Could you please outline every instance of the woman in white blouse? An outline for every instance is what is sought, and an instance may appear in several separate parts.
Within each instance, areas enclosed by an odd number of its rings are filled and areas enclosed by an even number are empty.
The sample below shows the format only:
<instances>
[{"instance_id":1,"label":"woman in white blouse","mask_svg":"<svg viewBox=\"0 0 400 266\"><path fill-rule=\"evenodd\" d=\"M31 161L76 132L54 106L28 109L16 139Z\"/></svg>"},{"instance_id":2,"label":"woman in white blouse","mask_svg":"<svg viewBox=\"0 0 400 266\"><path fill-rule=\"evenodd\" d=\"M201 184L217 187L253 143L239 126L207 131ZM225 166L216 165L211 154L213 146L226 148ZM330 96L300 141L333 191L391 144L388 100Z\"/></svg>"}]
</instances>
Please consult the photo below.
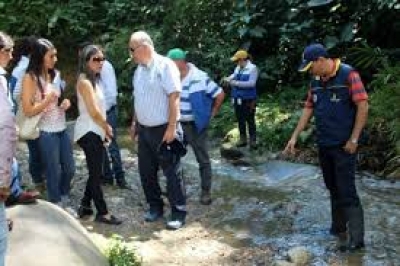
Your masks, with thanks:
<instances>
[{"instance_id":1,"label":"woman in white blouse","mask_svg":"<svg viewBox=\"0 0 400 266\"><path fill-rule=\"evenodd\" d=\"M99 86L99 77L102 66L105 59L101 49L95 45L87 45L80 54L78 81L77 82L77 96L78 100L79 116L76 122L74 139L83 150L85 154L89 176L86 184L86 188L78 212L80 218L94 214L91 205L92 199L97 210L95 221L110 224L119 225L121 221L109 213L104 197L101 186L101 179L103 175L103 157L106 153L105 144L113 137L112 127L107 123L106 118L105 101L102 90Z\"/></svg>"}]
</instances>

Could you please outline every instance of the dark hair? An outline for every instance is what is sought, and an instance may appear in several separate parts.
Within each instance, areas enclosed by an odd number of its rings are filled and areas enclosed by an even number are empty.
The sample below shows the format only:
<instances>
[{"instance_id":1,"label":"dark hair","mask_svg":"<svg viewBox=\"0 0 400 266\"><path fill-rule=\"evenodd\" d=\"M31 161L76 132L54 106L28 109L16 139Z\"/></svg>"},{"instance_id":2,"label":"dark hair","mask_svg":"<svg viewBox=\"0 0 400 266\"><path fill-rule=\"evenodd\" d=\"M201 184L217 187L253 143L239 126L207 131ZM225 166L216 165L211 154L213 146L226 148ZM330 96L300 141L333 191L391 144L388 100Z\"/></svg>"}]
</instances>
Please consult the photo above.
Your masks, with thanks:
<instances>
[{"instance_id":1,"label":"dark hair","mask_svg":"<svg viewBox=\"0 0 400 266\"><path fill-rule=\"evenodd\" d=\"M99 74L94 72L87 67L87 63L93 55L94 55L99 52L102 52L102 50L99 46L91 44L84 46L79 58L78 73L78 79L80 74L85 74L88 79L91 83L94 89L96 88L95 84L99 77Z\"/></svg>"},{"instance_id":2,"label":"dark hair","mask_svg":"<svg viewBox=\"0 0 400 266\"><path fill-rule=\"evenodd\" d=\"M44 65L44 58L47 52L52 49L55 49L55 47L48 39L40 38L35 41L32 46L32 51L27 69L27 73L31 75L36 79L38 86L43 94L44 90L39 78L41 75L43 71ZM50 69L48 70L51 80L53 80L55 76L55 69Z\"/></svg>"},{"instance_id":3,"label":"dark hair","mask_svg":"<svg viewBox=\"0 0 400 266\"><path fill-rule=\"evenodd\" d=\"M85 41L78 44L78 48L81 52L86 46L90 45L93 45L93 42L91 41Z\"/></svg>"},{"instance_id":4,"label":"dark hair","mask_svg":"<svg viewBox=\"0 0 400 266\"><path fill-rule=\"evenodd\" d=\"M15 60L18 61L20 60L21 56L30 56L32 52L34 45L37 40L37 38L33 36L28 36L30 37L25 37L19 40L17 40L15 47L13 57L14 55Z\"/></svg>"}]
</instances>

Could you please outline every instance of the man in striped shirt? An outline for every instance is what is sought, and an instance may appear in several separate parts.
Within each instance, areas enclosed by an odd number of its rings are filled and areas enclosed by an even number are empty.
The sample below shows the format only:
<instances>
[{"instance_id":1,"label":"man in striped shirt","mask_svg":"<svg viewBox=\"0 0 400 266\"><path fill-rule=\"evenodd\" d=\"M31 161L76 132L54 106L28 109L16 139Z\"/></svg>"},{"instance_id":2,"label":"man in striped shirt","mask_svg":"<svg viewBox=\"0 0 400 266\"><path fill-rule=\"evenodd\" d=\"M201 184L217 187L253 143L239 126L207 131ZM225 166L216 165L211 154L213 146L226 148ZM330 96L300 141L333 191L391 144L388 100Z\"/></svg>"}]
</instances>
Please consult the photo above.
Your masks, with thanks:
<instances>
[{"instance_id":1,"label":"man in striped shirt","mask_svg":"<svg viewBox=\"0 0 400 266\"><path fill-rule=\"evenodd\" d=\"M207 143L208 141L207 132L207 128L211 118L215 116L219 110L224 100L224 92L215 82L211 80L207 74L199 69L193 64L186 61L186 52L179 48L174 48L169 51L167 56L173 60L180 71L182 84L182 91L180 97L181 125L182 123L185 139L191 146L195 154L197 162L199 163L199 169L201 180L201 186L200 203L204 205L208 205L212 203L211 194L212 172Z\"/></svg>"},{"instance_id":2,"label":"man in striped shirt","mask_svg":"<svg viewBox=\"0 0 400 266\"><path fill-rule=\"evenodd\" d=\"M298 71L304 72L308 71L313 76L302 116L284 151L294 153L298 136L308 123L313 114L316 124L317 141L319 149L319 158L325 184L330 193L331 203L332 224L329 233L340 237L339 250L344 251L354 251L364 247L364 224L363 209L355 185L356 154L360 137L368 116L368 96L358 73L349 65L341 63L339 59L330 58L324 46L320 44L311 44L304 49L303 60Z\"/></svg>"}]
</instances>

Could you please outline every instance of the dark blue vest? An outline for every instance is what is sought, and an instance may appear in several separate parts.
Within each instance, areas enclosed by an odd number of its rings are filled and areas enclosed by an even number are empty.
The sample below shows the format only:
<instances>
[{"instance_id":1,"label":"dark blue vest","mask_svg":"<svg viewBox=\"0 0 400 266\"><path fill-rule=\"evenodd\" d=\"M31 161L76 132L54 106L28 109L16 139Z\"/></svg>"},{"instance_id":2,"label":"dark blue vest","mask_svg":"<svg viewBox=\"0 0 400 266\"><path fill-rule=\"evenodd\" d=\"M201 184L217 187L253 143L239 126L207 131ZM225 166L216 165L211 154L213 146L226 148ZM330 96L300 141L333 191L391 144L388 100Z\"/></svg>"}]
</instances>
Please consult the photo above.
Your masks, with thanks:
<instances>
[{"instance_id":1,"label":"dark blue vest","mask_svg":"<svg viewBox=\"0 0 400 266\"><path fill-rule=\"evenodd\" d=\"M249 88L248 87L244 88L233 86L232 89L232 98L236 99L240 98L241 99L256 99L257 97L256 86ZM244 69L236 69L234 75L234 80L241 81L249 81L250 77L250 73L254 68L255 66L251 63L249 62L245 67Z\"/></svg>"},{"instance_id":2,"label":"dark blue vest","mask_svg":"<svg viewBox=\"0 0 400 266\"><path fill-rule=\"evenodd\" d=\"M314 79L311 82L311 92L314 105L314 114L316 122L317 134L317 142L320 147L328 147L344 145L350 137L355 121L356 111L356 107L352 100L349 88L348 77L353 68L351 66L344 64L340 64L337 74L326 82L320 80Z\"/></svg>"}]
</instances>

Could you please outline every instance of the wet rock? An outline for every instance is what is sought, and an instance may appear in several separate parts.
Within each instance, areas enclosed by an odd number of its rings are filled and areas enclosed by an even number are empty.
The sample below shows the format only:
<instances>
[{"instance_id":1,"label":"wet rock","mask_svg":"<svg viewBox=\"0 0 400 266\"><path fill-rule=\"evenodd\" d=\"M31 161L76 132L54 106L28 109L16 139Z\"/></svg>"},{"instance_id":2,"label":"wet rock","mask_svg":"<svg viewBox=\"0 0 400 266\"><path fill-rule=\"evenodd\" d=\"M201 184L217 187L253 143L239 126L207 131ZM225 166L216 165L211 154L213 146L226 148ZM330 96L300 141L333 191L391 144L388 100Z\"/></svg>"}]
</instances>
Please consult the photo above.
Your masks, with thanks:
<instances>
[{"instance_id":1,"label":"wet rock","mask_svg":"<svg viewBox=\"0 0 400 266\"><path fill-rule=\"evenodd\" d=\"M108 265L107 260L90 239L87 232L81 224L66 212L57 206L41 200L35 205L21 205L7 209L7 214L14 222L14 227L9 236L9 248L7 253L6 262L6 266L36 265L45 266L56 265L60 266L83 265L89 265L104 266Z\"/></svg>"},{"instance_id":2,"label":"wet rock","mask_svg":"<svg viewBox=\"0 0 400 266\"><path fill-rule=\"evenodd\" d=\"M288 253L291 263L292 262L297 266L302 266L307 265L309 264L311 259L311 255L309 251L304 247L300 246L301 247L296 247L289 250Z\"/></svg>"},{"instance_id":3,"label":"wet rock","mask_svg":"<svg viewBox=\"0 0 400 266\"><path fill-rule=\"evenodd\" d=\"M281 260L277 260L279 261L275 261L274 266L296 266L295 264L287 261Z\"/></svg>"},{"instance_id":4,"label":"wet rock","mask_svg":"<svg viewBox=\"0 0 400 266\"><path fill-rule=\"evenodd\" d=\"M222 157L227 159L230 160L237 160L243 157L244 157L244 153L233 145L234 144L226 143L220 147L220 153Z\"/></svg>"},{"instance_id":5,"label":"wet rock","mask_svg":"<svg viewBox=\"0 0 400 266\"><path fill-rule=\"evenodd\" d=\"M244 159L240 158L242 159L230 160L230 162L235 166L245 166L241 168L242 171L246 171L250 169L248 166L251 166L250 162L249 162L245 159Z\"/></svg>"}]
</instances>

